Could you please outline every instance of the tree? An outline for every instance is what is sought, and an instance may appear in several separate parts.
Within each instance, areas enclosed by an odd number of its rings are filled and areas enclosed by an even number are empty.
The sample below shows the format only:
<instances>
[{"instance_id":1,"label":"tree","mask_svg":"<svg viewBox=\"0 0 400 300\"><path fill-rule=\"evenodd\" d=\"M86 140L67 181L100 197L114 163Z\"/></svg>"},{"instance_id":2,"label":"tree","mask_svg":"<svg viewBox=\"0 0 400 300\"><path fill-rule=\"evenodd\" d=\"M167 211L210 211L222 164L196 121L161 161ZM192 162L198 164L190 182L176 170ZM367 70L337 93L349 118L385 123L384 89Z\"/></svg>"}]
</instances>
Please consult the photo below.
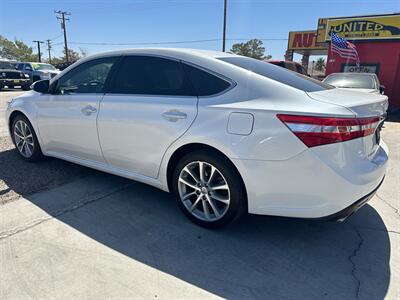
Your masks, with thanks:
<instances>
[{"instance_id":1,"label":"tree","mask_svg":"<svg viewBox=\"0 0 400 300\"><path fill-rule=\"evenodd\" d=\"M37 54L33 54L33 49L20 40L15 39L14 41L9 40L1 35L0 36L0 57L13 60L22 61L35 61L39 60Z\"/></svg>"},{"instance_id":2,"label":"tree","mask_svg":"<svg viewBox=\"0 0 400 300\"><path fill-rule=\"evenodd\" d=\"M240 55L249 57L261 60L265 59L269 59L272 57L269 55L265 56L265 48L261 45L264 45L262 41L258 39L252 39L244 43L237 43L233 45L230 51L233 53Z\"/></svg>"},{"instance_id":3,"label":"tree","mask_svg":"<svg viewBox=\"0 0 400 300\"><path fill-rule=\"evenodd\" d=\"M88 55L88 51L85 49L80 48L79 51L79 52L72 49L68 49L68 52L69 62L72 63L80 59L81 58L85 57ZM65 50L63 50L63 56L59 57L53 57L52 60L52 64L60 64L65 63L66 60L65 55Z\"/></svg>"},{"instance_id":4,"label":"tree","mask_svg":"<svg viewBox=\"0 0 400 300\"><path fill-rule=\"evenodd\" d=\"M315 70L322 71L324 70L326 65L325 60L324 58L319 58L316 63L315 66Z\"/></svg>"}]
</instances>

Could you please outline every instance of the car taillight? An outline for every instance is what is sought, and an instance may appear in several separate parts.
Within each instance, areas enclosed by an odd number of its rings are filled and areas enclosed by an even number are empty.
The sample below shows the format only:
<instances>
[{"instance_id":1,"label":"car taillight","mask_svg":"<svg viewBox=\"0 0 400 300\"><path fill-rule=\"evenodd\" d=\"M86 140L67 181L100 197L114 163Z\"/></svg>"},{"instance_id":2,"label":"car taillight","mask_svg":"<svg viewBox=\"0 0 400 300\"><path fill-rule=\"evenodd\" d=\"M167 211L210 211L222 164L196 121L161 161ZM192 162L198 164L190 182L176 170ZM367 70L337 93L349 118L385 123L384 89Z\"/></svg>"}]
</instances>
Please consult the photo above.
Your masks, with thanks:
<instances>
[{"instance_id":1,"label":"car taillight","mask_svg":"<svg viewBox=\"0 0 400 300\"><path fill-rule=\"evenodd\" d=\"M346 141L353 139L370 135L374 133L380 121L380 117L358 118L344 118L326 117L308 116L294 115L278 114L277 116L303 143L309 147L313 147L321 145Z\"/></svg>"}]
</instances>

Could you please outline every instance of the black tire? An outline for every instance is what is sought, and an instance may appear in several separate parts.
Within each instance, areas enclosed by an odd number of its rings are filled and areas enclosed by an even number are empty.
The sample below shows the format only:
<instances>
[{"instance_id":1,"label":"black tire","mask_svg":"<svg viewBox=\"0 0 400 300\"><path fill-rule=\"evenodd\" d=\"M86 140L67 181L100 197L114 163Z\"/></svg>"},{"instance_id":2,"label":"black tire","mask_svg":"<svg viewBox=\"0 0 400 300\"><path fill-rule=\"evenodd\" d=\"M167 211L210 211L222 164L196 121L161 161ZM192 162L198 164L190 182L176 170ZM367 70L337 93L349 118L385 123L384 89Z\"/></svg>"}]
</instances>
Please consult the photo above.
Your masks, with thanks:
<instances>
[{"instance_id":1,"label":"black tire","mask_svg":"<svg viewBox=\"0 0 400 300\"><path fill-rule=\"evenodd\" d=\"M30 90L30 86L28 85L24 85L26 86L22 86L22 90L26 91Z\"/></svg>"},{"instance_id":2,"label":"black tire","mask_svg":"<svg viewBox=\"0 0 400 300\"><path fill-rule=\"evenodd\" d=\"M193 222L203 227L209 228L211 229L225 226L237 219L247 210L247 198L245 188L240 175L233 164L225 157L217 152L205 150L199 150L188 154L187 154L179 160L171 176L171 188L174 195L180 208L187 217ZM182 201L179 186L179 178L183 169L187 166L198 161L214 166L219 171L229 188L230 201L225 212L222 217L214 221L206 221L199 218L192 214ZM204 211L203 205L200 209ZM195 199L198 195L193 195ZM219 202L217 200L214 205ZM189 205L193 204L191 201ZM194 203L197 200L193 200Z\"/></svg>"},{"instance_id":3,"label":"black tire","mask_svg":"<svg viewBox=\"0 0 400 300\"><path fill-rule=\"evenodd\" d=\"M33 81L32 79L33 83L42 79L38 76L33 76Z\"/></svg>"},{"instance_id":4,"label":"black tire","mask_svg":"<svg viewBox=\"0 0 400 300\"><path fill-rule=\"evenodd\" d=\"M29 121L24 115L20 114L15 117L12 121L11 134L12 140L20 157L29 162L34 162L42 160L44 156L42 152L35 132L33 128L33 127ZM30 156L24 155L22 150L18 147L16 139L19 138L15 136L15 134L17 123L21 125L20 121L26 124L28 129L32 136L29 140L33 144Z\"/></svg>"}]
</instances>

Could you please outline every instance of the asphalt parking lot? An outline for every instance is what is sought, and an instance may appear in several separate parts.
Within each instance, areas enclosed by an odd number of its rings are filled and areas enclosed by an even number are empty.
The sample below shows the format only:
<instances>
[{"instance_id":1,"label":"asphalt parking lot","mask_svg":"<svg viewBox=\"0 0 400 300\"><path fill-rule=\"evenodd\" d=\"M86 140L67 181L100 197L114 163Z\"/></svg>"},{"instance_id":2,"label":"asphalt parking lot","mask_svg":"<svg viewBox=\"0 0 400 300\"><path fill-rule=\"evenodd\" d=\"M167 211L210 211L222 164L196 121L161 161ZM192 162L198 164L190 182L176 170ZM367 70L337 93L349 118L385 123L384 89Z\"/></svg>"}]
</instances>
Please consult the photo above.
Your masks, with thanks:
<instances>
[{"instance_id":1,"label":"asphalt parking lot","mask_svg":"<svg viewBox=\"0 0 400 300\"><path fill-rule=\"evenodd\" d=\"M145 185L54 159L35 164L28 164L19 159L8 137L5 121L1 118L0 123L0 295L0 299L43 298L141 298L164 299L178 298L287 299L400 299L400 121L387 121L381 135L391 150L387 176L377 195L356 214L343 223L328 223L259 216L247 216L231 226L218 231L210 231L191 224L178 209L170 195ZM2 91L0 95L0 114L3 115L6 102L20 92Z\"/></svg>"}]
</instances>

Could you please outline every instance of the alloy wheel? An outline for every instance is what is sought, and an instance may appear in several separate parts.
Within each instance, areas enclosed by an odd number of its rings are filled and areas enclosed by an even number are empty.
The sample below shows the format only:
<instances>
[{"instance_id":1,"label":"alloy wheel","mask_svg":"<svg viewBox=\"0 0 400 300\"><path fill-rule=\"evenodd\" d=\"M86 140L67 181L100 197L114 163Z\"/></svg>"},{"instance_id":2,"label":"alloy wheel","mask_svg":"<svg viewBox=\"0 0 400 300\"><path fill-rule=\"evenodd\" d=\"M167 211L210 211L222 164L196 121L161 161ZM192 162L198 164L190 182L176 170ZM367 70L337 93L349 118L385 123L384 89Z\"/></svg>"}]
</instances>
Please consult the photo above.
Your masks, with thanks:
<instances>
[{"instance_id":1,"label":"alloy wheel","mask_svg":"<svg viewBox=\"0 0 400 300\"><path fill-rule=\"evenodd\" d=\"M33 154L34 150L34 142L33 135L27 123L22 120L19 120L15 123L14 128L14 132L13 132L15 144L18 150L22 156L26 158L30 158Z\"/></svg>"},{"instance_id":2,"label":"alloy wheel","mask_svg":"<svg viewBox=\"0 0 400 300\"><path fill-rule=\"evenodd\" d=\"M201 220L208 222L213 222L222 218L228 210L230 203L230 191L229 186L224 176L216 167L209 163L202 161L195 161L186 165L181 171L178 180L178 187L180 198L185 207L192 215Z\"/></svg>"}]
</instances>

